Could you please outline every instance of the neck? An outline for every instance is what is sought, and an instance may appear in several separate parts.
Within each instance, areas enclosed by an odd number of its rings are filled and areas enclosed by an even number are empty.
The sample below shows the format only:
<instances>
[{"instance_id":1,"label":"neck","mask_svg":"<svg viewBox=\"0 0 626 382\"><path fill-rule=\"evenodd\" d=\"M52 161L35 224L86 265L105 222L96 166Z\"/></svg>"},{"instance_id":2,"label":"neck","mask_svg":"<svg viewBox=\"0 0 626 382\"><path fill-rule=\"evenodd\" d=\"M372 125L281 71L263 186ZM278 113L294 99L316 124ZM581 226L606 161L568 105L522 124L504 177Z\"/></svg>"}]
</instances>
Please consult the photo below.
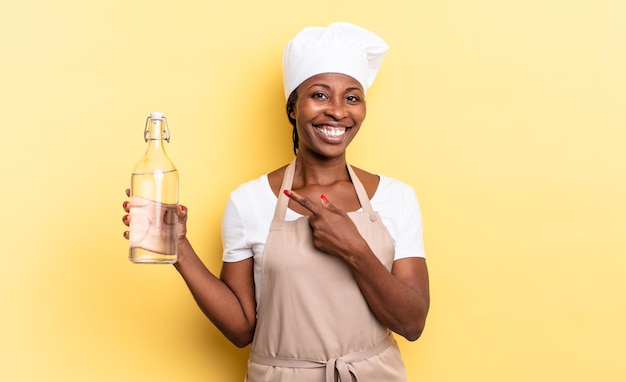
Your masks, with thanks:
<instances>
[{"instance_id":1,"label":"neck","mask_svg":"<svg viewBox=\"0 0 626 382\"><path fill-rule=\"evenodd\" d=\"M348 166L344 155L336 158L320 160L315 158L305 157L299 154L296 158L296 167L294 177L294 188L298 188L315 185L324 186L330 185L344 181L350 181L346 166Z\"/></svg>"}]
</instances>

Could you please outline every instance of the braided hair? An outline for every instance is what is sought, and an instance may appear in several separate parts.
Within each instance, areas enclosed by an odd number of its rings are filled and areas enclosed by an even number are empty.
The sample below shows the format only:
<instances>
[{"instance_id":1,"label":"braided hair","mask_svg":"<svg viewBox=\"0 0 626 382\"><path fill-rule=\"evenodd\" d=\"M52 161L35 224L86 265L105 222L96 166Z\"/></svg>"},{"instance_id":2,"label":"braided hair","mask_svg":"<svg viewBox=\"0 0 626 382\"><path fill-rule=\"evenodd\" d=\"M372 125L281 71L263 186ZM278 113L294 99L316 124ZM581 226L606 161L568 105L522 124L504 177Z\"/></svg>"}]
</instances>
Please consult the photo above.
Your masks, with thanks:
<instances>
[{"instance_id":1,"label":"braided hair","mask_svg":"<svg viewBox=\"0 0 626 382\"><path fill-rule=\"evenodd\" d=\"M296 120L290 116L294 110L297 99L297 88L289 95L286 105L286 110L288 118L290 123L293 127L292 135L293 147L294 154L296 155L299 147L299 139L296 126Z\"/></svg>"}]
</instances>

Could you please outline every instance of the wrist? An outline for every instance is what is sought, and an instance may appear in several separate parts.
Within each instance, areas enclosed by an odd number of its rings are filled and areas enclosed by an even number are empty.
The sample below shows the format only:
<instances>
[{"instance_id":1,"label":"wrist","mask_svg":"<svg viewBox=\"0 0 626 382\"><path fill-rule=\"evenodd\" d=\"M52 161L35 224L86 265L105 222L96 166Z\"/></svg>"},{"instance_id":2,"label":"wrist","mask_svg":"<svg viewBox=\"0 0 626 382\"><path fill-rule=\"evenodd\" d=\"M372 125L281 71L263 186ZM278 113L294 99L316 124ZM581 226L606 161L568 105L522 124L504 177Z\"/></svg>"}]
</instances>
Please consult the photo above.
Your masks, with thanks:
<instances>
[{"instance_id":1,"label":"wrist","mask_svg":"<svg viewBox=\"0 0 626 382\"><path fill-rule=\"evenodd\" d=\"M177 250L179 255L182 253L186 252L187 249L191 246L188 239L187 239L186 235L179 235L177 238Z\"/></svg>"},{"instance_id":2,"label":"wrist","mask_svg":"<svg viewBox=\"0 0 626 382\"><path fill-rule=\"evenodd\" d=\"M177 242L177 262L174 264L177 269L186 262L189 258L190 251L191 245L185 235L179 235Z\"/></svg>"}]
</instances>

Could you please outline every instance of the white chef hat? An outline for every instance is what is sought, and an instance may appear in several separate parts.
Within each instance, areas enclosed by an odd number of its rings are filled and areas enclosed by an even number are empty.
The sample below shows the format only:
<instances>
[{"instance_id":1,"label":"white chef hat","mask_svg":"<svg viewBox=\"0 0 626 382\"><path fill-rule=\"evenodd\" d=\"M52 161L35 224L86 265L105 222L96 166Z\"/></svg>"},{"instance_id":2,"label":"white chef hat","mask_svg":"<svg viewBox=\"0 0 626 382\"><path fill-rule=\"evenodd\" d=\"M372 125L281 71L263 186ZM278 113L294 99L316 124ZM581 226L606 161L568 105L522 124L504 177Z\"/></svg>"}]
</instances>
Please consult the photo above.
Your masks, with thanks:
<instances>
[{"instance_id":1,"label":"white chef hat","mask_svg":"<svg viewBox=\"0 0 626 382\"><path fill-rule=\"evenodd\" d=\"M322 73L341 73L351 76L359 82L365 92L371 86L378 71L388 47L384 40L372 32L346 22L331 23L328 27L307 27L297 34L287 45L284 51L282 64L285 99L303 82L314 75Z\"/></svg>"}]
</instances>

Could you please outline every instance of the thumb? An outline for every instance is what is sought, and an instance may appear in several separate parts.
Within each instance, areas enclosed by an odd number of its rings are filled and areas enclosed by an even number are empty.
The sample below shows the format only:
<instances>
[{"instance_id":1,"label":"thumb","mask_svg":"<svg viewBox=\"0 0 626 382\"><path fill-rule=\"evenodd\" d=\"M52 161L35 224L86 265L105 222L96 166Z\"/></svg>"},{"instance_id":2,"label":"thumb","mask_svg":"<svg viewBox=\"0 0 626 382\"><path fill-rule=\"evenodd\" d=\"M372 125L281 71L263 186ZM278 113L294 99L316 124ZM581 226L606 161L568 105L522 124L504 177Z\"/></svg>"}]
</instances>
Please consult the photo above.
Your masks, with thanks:
<instances>
[{"instance_id":1,"label":"thumb","mask_svg":"<svg viewBox=\"0 0 626 382\"><path fill-rule=\"evenodd\" d=\"M180 240L186 237L187 230L186 223L188 215L188 208L182 205L178 205L176 209L176 213L178 218L178 233L177 231L178 239Z\"/></svg>"},{"instance_id":2,"label":"thumb","mask_svg":"<svg viewBox=\"0 0 626 382\"><path fill-rule=\"evenodd\" d=\"M178 207L176 210L176 212L178 216L179 221L185 221L187 217L188 213L188 208L183 205L178 205Z\"/></svg>"}]
</instances>

